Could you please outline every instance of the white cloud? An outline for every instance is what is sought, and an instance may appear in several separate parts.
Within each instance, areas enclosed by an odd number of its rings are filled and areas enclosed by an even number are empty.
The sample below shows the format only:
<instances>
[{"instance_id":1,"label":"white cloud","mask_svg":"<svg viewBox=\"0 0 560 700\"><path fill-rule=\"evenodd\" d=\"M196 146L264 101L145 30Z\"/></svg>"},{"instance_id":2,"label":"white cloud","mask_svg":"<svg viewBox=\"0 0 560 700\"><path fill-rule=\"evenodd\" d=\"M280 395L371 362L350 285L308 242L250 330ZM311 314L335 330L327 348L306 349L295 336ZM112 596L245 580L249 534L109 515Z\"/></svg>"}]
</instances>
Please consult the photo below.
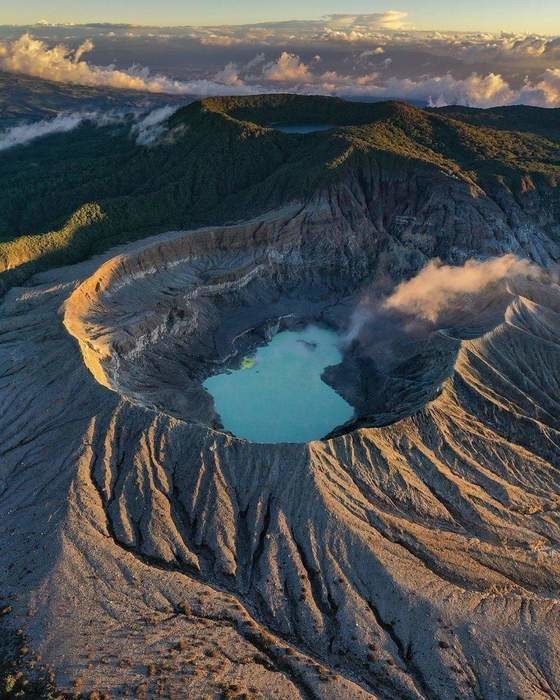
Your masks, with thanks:
<instances>
[{"instance_id":1,"label":"white cloud","mask_svg":"<svg viewBox=\"0 0 560 700\"><path fill-rule=\"evenodd\" d=\"M366 14L335 14L321 20L239 27L185 28L181 30L192 46L192 39L208 40L225 47L228 57L219 71L212 62L183 68L186 79L178 80L151 72L148 68L133 66L127 70L95 65L86 60L94 42L88 39L73 50L59 43L53 46L26 33L14 41L0 40L0 69L67 83L194 96L248 94L278 90L425 101L434 105L459 104L482 107L520 103L550 107L560 107L560 39L535 35L443 32L420 32L403 29L406 13L392 11ZM247 62L245 50L237 48L237 44L250 45L256 42L260 49L253 59ZM139 36L150 36L142 28L135 28ZM354 40L367 43L353 47Z\"/></svg>"},{"instance_id":2,"label":"white cloud","mask_svg":"<svg viewBox=\"0 0 560 700\"><path fill-rule=\"evenodd\" d=\"M93 43L87 39L74 52L61 44L50 48L42 41L26 33L13 42L0 42L0 68L10 72L22 73L59 82L74 83L89 86L99 86L159 93L188 94L188 85L160 75L151 75L148 69L135 67L125 71L116 69L112 66L98 67L81 60L85 54L93 49Z\"/></svg>"},{"instance_id":3,"label":"white cloud","mask_svg":"<svg viewBox=\"0 0 560 700\"><path fill-rule=\"evenodd\" d=\"M253 59L246 63L245 68L246 70L254 68L265 62L266 58L265 59L265 54L263 52L256 54Z\"/></svg>"},{"instance_id":4,"label":"white cloud","mask_svg":"<svg viewBox=\"0 0 560 700\"><path fill-rule=\"evenodd\" d=\"M300 57L294 54L283 52L277 60L266 65L263 69L263 76L265 80L276 82L298 82L310 80L311 74L307 65L301 61Z\"/></svg>"},{"instance_id":5,"label":"white cloud","mask_svg":"<svg viewBox=\"0 0 560 700\"><path fill-rule=\"evenodd\" d=\"M383 47L376 47L378 48L362 51L359 56L359 59L364 59L372 57L379 55L384 54L385 50Z\"/></svg>"},{"instance_id":6,"label":"white cloud","mask_svg":"<svg viewBox=\"0 0 560 700\"><path fill-rule=\"evenodd\" d=\"M158 141L166 132L165 122L177 111L178 107L174 106L165 106L152 111L145 116L132 126L132 132L136 137L136 142L141 145L152 145Z\"/></svg>"},{"instance_id":7,"label":"white cloud","mask_svg":"<svg viewBox=\"0 0 560 700\"><path fill-rule=\"evenodd\" d=\"M205 45L226 47L233 46L243 43L243 39L232 35L233 34L221 34L211 32L198 37L201 44Z\"/></svg>"},{"instance_id":8,"label":"white cloud","mask_svg":"<svg viewBox=\"0 0 560 700\"><path fill-rule=\"evenodd\" d=\"M519 92L518 102L529 105L547 107L556 107L560 106L560 69L547 69L535 85L527 81L523 87Z\"/></svg>"},{"instance_id":9,"label":"white cloud","mask_svg":"<svg viewBox=\"0 0 560 700\"><path fill-rule=\"evenodd\" d=\"M37 139L59 133L64 133L72 130L87 122L91 122L99 126L104 126L120 122L124 119L124 115L113 112L77 112L73 113L60 114L52 119L44 120L15 126L0 132L0 152L19 145L25 145Z\"/></svg>"},{"instance_id":10,"label":"white cloud","mask_svg":"<svg viewBox=\"0 0 560 700\"><path fill-rule=\"evenodd\" d=\"M236 63L230 62L220 71L214 76L214 79L221 84L229 86L245 86L244 81L240 78L238 65Z\"/></svg>"},{"instance_id":11,"label":"white cloud","mask_svg":"<svg viewBox=\"0 0 560 700\"><path fill-rule=\"evenodd\" d=\"M329 29L347 32L356 31L360 32L384 30L397 30L405 28L405 21L408 15L407 12L392 10L378 13L356 14L333 14L326 17L326 25Z\"/></svg>"},{"instance_id":12,"label":"white cloud","mask_svg":"<svg viewBox=\"0 0 560 700\"><path fill-rule=\"evenodd\" d=\"M85 119L84 115L80 114L74 114L72 115L60 115L51 120L45 120L29 124L19 125L6 130L0 133L0 151L6 150L15 146L27 144L36 139L52 134L67 132L79 126Z\"/></svg>"},{"instance_id":13,"label":"white cloud","mask_svg":"<svg viewBox=\"0 0 560 700\"><path fill-rule=\"evenodd\" d=\"M254 92L253 88L236 79L234 75L234 64L229 64L214 78L205 78L187 81L174 80L162 75L153 75L147 67L133 66L127 70L119 70L112 66L99 67L82 60L84 55L93 49L93 42L86 40L74 51L61 44L49 48L46 43L26 33L12 42L0 42L0 69L10 72L21 73L58 82L73 83L87 86L104 87L133 90L154 93L201 96L214 95L242 94Z\"/></svg>"},{"instance_id":14,"label":"white cloud","mask_svg":"<svg viewBox=\"0 0 560 700\"><path fill-rule=\"evenodd\" d=\"M69 132L85 124L101 127L118 124L132 124L130 133L139 145L152 145L161 140L165 140L168 131L166 122L180 107L176 105L170 105L157 108L149 112L135 110L131 112L117 111L99 111L62 113L53 118L15 126L0 132L0 152L21 145L26 145L38 139L59 133Z\"/></svg>"},{"instance_id":15,"label":"white cloud","mask_svg":"<svg viewBox=\"0 0 560 700\"><path fill-rule=\"evenodd\" d=\"M423 101L433 106L460 105L483 108L521 104L545 107L560 107L560 69L547 69L536 82L527 81L519 88L513 88L501 75L493 73L482 75L474 73L463 79L457 79L449 73L441 76L428 77L417 80L406 78L402 79L393 77L385 79L377 72L354 77L339 74L334 71L328 71L319 76L309 87L313 86L315 90L339 95L375 97L381 99L405 99Z\"/></svg>"},{"instance_id":16,"label":"white cloud","mask_svg":"<svg viewBox=\"0 0 560 700\"><path fill-rule=\"evenodd\" d=\"M411 99L424 100L438 106L443 106L449 104L457 104L481 107L490 107L498 105L509 104L515 100L515 93L501 75L490 73L484 77L474 73L462 80L457 80L450 74L428 78L417 81L391 78L386 81L381 90L385 96L401 96Z\"/></svg>"}]
</instances>

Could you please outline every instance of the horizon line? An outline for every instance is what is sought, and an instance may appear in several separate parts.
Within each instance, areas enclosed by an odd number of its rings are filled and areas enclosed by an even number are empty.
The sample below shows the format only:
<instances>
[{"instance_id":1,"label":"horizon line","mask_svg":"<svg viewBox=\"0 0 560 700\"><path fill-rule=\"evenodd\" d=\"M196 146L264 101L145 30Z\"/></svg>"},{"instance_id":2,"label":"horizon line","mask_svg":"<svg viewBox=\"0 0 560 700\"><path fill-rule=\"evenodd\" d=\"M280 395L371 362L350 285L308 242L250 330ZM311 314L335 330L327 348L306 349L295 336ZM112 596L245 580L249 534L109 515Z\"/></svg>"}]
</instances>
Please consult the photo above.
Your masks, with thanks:
<instances>
[{"instance_id":1,"label":"horizon line","mask_svg":"<svg viewBox=\"0 0 560 700\"><path fill-rule=\"evenodd\" d=\"M265 20L253 22L219 22L211 24L164 24L93 21L80 22L64 21L60 22L40 21L21 23L4 23L0 21L0 28L54 28L59 27L90 28L101 28L174 29L203 29L227 27L239 27L292 24L320 23L328 18L342 13L331 13L318 18L300 19ZM390 34L405 33L425 33L436 32L456 34L469 34L488 33L494 35L510 35L550 37L560 37L560 30L555 33L548 33L536 31L520 31L501 29L446 29L434 27L429 29L425 29L414 27L406 27L398 28L385 27L374 30L376 31Z\"/></svg>"}]
</instances>

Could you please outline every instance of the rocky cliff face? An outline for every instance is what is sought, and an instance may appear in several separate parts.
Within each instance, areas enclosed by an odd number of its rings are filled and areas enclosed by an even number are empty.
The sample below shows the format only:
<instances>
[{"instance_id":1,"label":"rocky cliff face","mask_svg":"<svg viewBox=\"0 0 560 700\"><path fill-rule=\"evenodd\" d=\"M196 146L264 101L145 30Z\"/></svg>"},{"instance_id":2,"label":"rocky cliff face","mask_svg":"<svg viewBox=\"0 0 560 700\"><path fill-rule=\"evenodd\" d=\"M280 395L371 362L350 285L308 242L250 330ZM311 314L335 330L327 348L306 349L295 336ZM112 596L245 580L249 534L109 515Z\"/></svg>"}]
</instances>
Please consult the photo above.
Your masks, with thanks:
<instances>
[{"instance_id":1,"label":"rocky cliff face","mask_svg":"<svg viewBox=\"0 0 560 700\"><path fill-rule=\"evenodd\" d=\"M410 276L431 259L439 256L448 263L461 264L471 256L488 257L511 252L549 267L560 254L560 249L550 231L554 224L553 214L544 212L538 222L531 222L532 204L507 202L508 217L481 189L442 174L428 178L427 174L390 163L366 162L342 182L320 193L307 205L295 204L238 225L171 234L132 247L124 254L112 257L84 282L72 296L66 307L65 326L79 340L86 363L99 382L132 400L194 423L220 427L210 399L200 383L204 378L227 367L229 361L259 344L277 323L323 322L343 332L351 313L366 288L382 293L397 281ZM442 338L433 340L425 354L441 357L442 367L422 393L422 403L428 399L452 367L459 346ZM358 418L369 416L366 426L385 421L390 409L372 405L368 391L351 403L360 402ZM362 384L368 381L369 368L355 363L352 370ZM413 397L395 416L419 407L419 401ZM542 195L535 194L540 207L544 210Z\"/></svg>"}]
</instances>

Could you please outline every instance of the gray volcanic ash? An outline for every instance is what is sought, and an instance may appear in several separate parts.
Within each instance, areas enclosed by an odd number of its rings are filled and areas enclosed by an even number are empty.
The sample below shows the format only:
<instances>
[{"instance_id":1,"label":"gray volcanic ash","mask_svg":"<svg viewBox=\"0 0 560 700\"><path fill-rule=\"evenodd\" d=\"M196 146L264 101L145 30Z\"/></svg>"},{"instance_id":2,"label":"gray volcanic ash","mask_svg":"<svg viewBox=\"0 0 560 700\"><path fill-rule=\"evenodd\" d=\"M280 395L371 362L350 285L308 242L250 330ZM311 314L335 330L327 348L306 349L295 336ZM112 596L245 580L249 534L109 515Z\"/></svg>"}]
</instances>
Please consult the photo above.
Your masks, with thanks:
<instances>
[{"instance_id":1,"label":"gray volcanic ash","mask_svg":"<svg viewBox=\"0 0 560 700\"><path fill-rule=\"evenodd\" d=\"M267 698L272 690L284 697L508 697L508 691L543 698L559 692L557 598L560 488L556 474L559 461L560 289L542 280L519 279L498 325L474 340L446 339L453 358L438 396L387 427L355 430L334 440L298 445L255 445L203 426L213 423L211 402L202 402L194 368L203 356L215 362L236 333L239 317L268 321L290 311L335 320L351 308L344 295L360 287L360 268L336 256L338 283L327 291L322 273L309 265L316 251L309 215L286 210L236 227L164 235L94 261L37 276L30 287L10 290L2 306L2 498L3 502L2 559L11 576L4 580L4 593L12 602L11 624L24 625L36 650L58 670L57 682L65 688L77 677L82 687L117 694L126 686L197 696L234 685Z\"/></svg>"},{"instance_id":2,"label":"gray volcanic ash","mask_svg":"<svg viewBox=\"0 0 560 700\"><path fill-rule=\"evenodd\" d=\"M278 95L205 101L176 112L164 125L178 135L175 142L138 145L127 135L76 130L56 137L72 154L62 159L49 138L36 143L46 166L21 192L11 183L31 149L6 150L0 198L22 231L26 221L38 221L35 236L13 235L1 243L0 364L0 649L11 648L15 668L54 670L51 692L171 697L394 698L548 698L560 696L560 557L560 287L552 271L559 258L558 116L520 108L480 113L423 111L399 104L365 105L322 99ZM277 333L309 323L340 333L342 361L326 368L321 378L354 408L355 416L324 439L305 443L256 444L227 433L204 381L232 369ZM268 125L282 123L339 124L333 131L286 135ZM74 161L74 143L86 144L84 158Z\"/></svg>"}]
</instances>

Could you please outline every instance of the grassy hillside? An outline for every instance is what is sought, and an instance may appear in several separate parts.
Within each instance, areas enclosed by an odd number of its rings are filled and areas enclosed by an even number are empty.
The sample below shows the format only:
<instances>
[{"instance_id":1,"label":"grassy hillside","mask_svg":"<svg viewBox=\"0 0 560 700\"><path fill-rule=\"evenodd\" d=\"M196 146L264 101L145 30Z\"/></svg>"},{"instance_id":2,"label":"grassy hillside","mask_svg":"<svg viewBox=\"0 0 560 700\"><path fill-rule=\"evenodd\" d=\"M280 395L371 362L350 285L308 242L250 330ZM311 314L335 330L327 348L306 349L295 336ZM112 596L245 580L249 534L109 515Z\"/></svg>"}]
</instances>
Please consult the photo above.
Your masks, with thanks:
<instances>
[{"instance_id":1,"label":"grassy hillside","mask_svg":"<svg viewBox=\"0 0 560 700\"><path fill-rule=\"evenodd\" d=\"M489 111L461 109L424 110L398 103L366 104L314 96L274 95L236 98L212 98L183 107L169 120L167 137L154 147L137 146L126 126L98 128L86 125L66 134L54 136L3 153L0 162L0 281L4 287L21 282L35 271L80 260L120 242L139 238L157 231L239 220L294 200L304 200L351 170L367 168L373 161L382 159L387 168L405 162L421 169L442 171L490 190L499 184L517 190L529 177L555 188L560 174L560 118L555 110L545 111L546 120L537 119L531 107ZM335 130L304 135L282 133L269 127L272 123L321 122L339 126Z\"/></svg>"}]
</instances>

